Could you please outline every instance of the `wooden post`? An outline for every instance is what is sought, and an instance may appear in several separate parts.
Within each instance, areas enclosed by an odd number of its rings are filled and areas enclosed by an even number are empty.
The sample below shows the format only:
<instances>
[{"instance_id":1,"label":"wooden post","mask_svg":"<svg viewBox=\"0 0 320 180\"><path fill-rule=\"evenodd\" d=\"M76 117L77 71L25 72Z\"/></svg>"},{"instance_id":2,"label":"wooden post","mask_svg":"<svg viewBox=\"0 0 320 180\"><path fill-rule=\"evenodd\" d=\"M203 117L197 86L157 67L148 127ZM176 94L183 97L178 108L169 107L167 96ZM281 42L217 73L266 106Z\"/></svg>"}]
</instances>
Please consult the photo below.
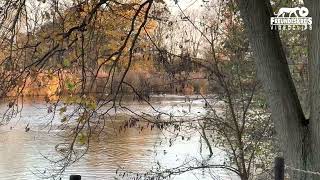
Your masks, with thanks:
<instances>
[{"instance_id":1,"label":"wooden post","mask_svg":"<svg viewBox=\"0 0 320 180\"><path fill-rule=\"evenodd\" d=\"M81 176L79 175L70 175L70 180L81 180Z\"/></svg>"},{"instance_id":2,"label":"wooden post","mask_svg":"<svg viewBox=\"0 0 320 180\"><path fill-rule=\"evenodd\" d=\"M284 158L282 157L276 157L275 160L275 164L274 168L275 174L275 180L284 180Z\"/></svg>"}]
</instances>

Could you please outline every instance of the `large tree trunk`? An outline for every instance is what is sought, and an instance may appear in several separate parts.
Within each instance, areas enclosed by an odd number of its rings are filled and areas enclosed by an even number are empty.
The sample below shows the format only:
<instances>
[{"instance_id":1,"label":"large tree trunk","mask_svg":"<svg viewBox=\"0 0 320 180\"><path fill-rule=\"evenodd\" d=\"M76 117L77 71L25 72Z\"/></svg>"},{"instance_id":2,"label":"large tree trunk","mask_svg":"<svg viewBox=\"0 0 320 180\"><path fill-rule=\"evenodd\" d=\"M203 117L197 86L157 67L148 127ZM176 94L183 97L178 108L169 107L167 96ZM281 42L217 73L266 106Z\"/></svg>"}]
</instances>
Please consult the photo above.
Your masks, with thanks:
<instances>
[{"instance_id":1,"label":"large tree trunk","mask_svg":"<svg viewBox=\"0 0 320 180\"><path fill-rule=\"evenodd\" d=\"M263 85L272 114L272 118L274 122L281 149L286 160L286 165L292 166L292 167L304 169L308 166L307 162L310 150L308 123L304 116L292 78L289 69L288 65L278 32L276 31L272 31L270 27L270 18L273 13L269 0L238 0L241 14L245 24L250 42L256 61L256 66L258 74L258 77ZM302 173L291 172L291 179L298 180L308 178ZM320 109L318 104L318 113Z\"/></svg>"},{"instance_id":2,"label":"large tree trunk","mask_svg":"<svg viewBox=\"0 0 320 180\"><path fill-rule=\"evenodd\" d=\"M309 81L310 113L310 131L311 141L310 139L311 144L310 155L309 159L310 165L309 170L320 172L320 58L320 29L319 31L320 25L320 9L319 11L320 4L320 0L306 0L305 2L310 12L310 14L313 19L313 23L312 27L313 29L309 35L309 75L310 83ZM310 179L320 179L320 176L315 176Z\"/></svg>"}]
</instances>

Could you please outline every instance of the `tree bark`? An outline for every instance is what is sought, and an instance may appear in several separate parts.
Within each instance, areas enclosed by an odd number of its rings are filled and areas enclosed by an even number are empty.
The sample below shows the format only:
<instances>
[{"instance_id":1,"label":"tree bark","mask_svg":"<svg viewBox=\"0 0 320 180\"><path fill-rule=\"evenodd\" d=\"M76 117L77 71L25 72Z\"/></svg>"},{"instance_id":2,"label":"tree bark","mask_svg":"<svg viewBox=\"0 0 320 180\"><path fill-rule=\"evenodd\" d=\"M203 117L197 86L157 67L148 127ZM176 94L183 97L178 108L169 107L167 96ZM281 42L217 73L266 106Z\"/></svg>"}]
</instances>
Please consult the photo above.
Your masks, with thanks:
<instances>
[{"instance_id":1,"label":"tree bark","mask_svg":"<svg viewBox=\"0 0 320 180\"><path fill-rule=\"evenodd\" d=\"M320 5L320 0L306 0L305 3L310 11L310 15L313 19L312 30L309 34L309 81L310 113L310 139L311 145L309 161L310 163L309 170L320 172L320 58L320 29L319 31L320 25L320 13L319 9ZM314 176L309 179L315 179L319 180L320 176Z\"/></svg>"},{"instance_id":2,"label":"tree bark","mask_svg":"<svg viewBox=\"0 0 320 180\"><path fill-rule=\"evenodd\" d=\"M305 119L296 90L292 79L285 55L278 32L270 29L270 18L273 14L270 2L267 0L237 0L248 35L251 47L255 57L258 77L264 88L271 111L280 146L287 165L303 169L307 168L307 159L309 155L310 145L309 140L308 121ZM306 175L302 173L293 172L290 174L291 179L298 180L306 179Z\"/></svg>"}]
</instances>

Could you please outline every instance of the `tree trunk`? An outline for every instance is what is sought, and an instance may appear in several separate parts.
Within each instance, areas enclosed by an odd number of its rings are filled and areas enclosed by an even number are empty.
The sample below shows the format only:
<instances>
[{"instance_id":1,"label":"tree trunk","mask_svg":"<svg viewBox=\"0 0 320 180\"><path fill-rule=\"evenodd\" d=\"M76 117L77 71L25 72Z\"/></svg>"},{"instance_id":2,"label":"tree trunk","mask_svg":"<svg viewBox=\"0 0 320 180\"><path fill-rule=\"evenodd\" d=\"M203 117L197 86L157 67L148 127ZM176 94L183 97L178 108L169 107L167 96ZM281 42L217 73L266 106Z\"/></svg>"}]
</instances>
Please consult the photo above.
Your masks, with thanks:
<instances>
[{"instance_id":1,"label":"tree trunk","mask_svg":"<svg viewBox=\"0 0 320 180\"><path fill-rule=\"evenodd\" d=\"M278 32L276 31L272 31L270 27L270 18L273 13L269 0L238 0L238 4L240 8L241 15L244 21L247 31L249 39L256 61L256 65L258 77L262 84L263 85L272 114L272 116L282 152L286 161L286 165L292 166L296 168L305 169L307 166L307 160L310 150L308 127L308 123L304 116L292 78L289 69L288 65ZM305 174L293 172L290 174L291 179L298 180L306 179Z\"/></svg>"},{"instance_id":2,"label":"tree trunk","mask_svg":"<svg viewBox=\"0 0 320 180\"><path fill-rule=\"evenodd\" d=\"M310 139L311 145L309 161L310 165L309 170L320 172L320 58L320 29L319 31L320 25L320 13L319 9L320 5L320 0L306 0L306 4L310 12L310 14L313 20L312 30L309 35L309 89L310 105L310 134L311 138ZM309 179L315 179L319 180L320 176L315 176Z\"/></svg>"}]
</instances>

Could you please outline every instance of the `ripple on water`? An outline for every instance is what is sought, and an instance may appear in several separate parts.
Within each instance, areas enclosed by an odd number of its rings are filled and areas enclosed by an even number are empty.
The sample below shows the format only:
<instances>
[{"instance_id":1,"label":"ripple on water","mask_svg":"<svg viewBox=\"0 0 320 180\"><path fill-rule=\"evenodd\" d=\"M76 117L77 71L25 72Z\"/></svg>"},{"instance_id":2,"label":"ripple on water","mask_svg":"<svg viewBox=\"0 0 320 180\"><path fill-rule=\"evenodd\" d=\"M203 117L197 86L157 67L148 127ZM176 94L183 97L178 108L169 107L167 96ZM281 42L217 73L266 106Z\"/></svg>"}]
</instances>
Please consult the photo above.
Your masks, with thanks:
<instances>
[{"instance_id":1,"label":"ripple on water","mask_svg":"<svg viewBox=\"0 0 320 180\"><path fill-rule=\"evenodd\" d=\"M179 164L186 156L193 156L199 153L199 137L195 132L190 141L178 141L170 148L164 137L162 132L156 130L144 129L141 133L136 129L128 129L120 133L111 128L114 124L110 125L106 130L107 134L103 134L97 139L91 141L89 152L80 160L66 170L64 179L68 179L68 175L73 174L80 174L86 180L95 180L99 179L103 180L110 179L115 175L116 169L120 166L125 168L130 171L141 172L147 170L158 161L167 166L172 167ZM61 131L52 130L49 133L45 130L40 128L48 121L46 105L42 103L39 102L35 103L26 103L20 118L15 118L9 125L0 127L0 180L26 179L31 180L42 179L33 174L38 170L43 173L46 167L50 167L50 163L41 155L56 157L54 150L56 144L64 140L55 134ZM168 112L184 114L182 110L188 111L188 107L185 103L183 97L176 98L172 96L161 102L161 98L157 99L156 108ZM137 111L149 111L151 108L146 105L135 102L131 108ZM200 99L193 103L192 111L196 112L203 111L203 103ZM197 179L191 174L186 174L175 178L177 180L189 180ZM23 130L28 123L31 129L28 133ZM57 116L55 123L61 122ZM163 140L163 144L159 145L159 140ZM13 127L11 131L9 127ZM227 180L228 178L222 178Z\"/></svg>"}]
</instances>

